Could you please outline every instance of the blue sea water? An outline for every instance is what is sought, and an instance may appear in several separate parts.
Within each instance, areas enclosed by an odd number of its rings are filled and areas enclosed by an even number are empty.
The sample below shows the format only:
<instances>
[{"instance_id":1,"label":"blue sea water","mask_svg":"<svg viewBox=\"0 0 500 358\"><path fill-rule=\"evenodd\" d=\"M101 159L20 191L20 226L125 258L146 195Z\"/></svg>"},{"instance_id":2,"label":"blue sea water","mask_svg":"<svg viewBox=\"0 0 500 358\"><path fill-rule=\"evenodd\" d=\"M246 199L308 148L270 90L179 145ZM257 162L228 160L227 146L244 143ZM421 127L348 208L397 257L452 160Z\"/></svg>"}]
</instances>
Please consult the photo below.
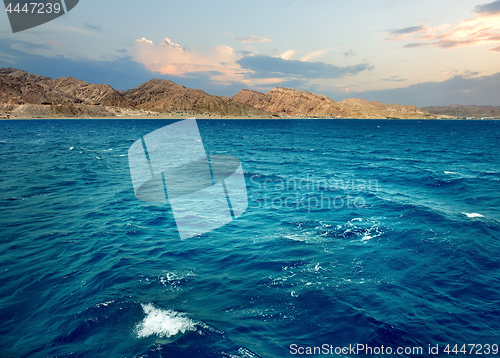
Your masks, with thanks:
<instances>
[{"instance_id":1,"label":"blue sea water","mask_svg":"<svg viewBox=\"0 0 500 358\"><path fill-rule=\"evenodd\" d=\"M496 356L493 345L500 343L500 121L335 120L197 120L207 155L231 155L241 159L248 191L249 207L241 217L214 231L181 241L170 206L141 202L135 198L128 166L127 149L140 137L175 121L155 120L38 120L34 121L0 121L0 357L290 357L325 344L333 348L326 356L390 356L377 352L335 352L334 348L362 345L394 348L392 356L472 356L458 351L465 344L488 356ZM396 347L422 347L423 354L396 353ZM446 345L457 345L457 353L445 354ZM427 349L438 346L438 354L431 355Z\"/></svg>"}]
</instances>

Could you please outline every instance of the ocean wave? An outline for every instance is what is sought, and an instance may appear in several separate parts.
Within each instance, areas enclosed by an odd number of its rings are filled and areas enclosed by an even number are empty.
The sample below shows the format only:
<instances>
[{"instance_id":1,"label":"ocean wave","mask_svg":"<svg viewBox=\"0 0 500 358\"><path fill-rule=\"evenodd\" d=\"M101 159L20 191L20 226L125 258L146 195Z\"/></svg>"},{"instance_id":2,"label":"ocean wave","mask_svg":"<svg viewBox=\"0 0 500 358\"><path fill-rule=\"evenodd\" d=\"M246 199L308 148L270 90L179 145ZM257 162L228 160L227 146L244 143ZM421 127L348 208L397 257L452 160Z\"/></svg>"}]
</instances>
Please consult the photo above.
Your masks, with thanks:
<instances>
[{"instance_id":1,"label":"ocean wave","mask_svg":"<svg viewBox=\"0 0 500 358\"><path fill-rule=\"evenodd\" d=\"M163 310L152 305L149 303L147 304L141 304L141 305L146 316L141 322L137 324L134 332L138 338L144 338L154 335L160 338L167 338L175 336L180 333L183 334L189 331L196 331L198 325L200 324L188 318L185 314L170 310Z\"/></svg>"},{"instance_id":2,"label":"ocean wave","mask_svg":"<svg viewBox=\"0 0 500 358\"><path fill-rule=\"evenodd\" d=\"M474 218L485 217L484 215L477 213L469 213L463 212L461 213L465 215L469 218Z\"/></svg>"}]
</instances>

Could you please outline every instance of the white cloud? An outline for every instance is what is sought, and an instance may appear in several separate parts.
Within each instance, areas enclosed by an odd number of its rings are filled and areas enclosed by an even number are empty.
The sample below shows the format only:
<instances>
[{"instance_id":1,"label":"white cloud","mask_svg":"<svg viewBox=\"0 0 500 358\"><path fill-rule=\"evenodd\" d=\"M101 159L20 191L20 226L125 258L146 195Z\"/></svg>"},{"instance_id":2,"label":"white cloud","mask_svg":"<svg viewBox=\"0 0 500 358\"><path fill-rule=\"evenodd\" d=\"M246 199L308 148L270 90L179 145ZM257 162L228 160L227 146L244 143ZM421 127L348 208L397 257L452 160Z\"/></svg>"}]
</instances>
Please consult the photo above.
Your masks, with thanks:
<instances>
[{"instance_id":1,"label":"white cloud","mask_svg":"<svg viewBox=\"0 0 500 358\"><path fill-rule=\"evenodd\" d=\"M289 60L295 53L295 51L293 50L288 50L279 55L279 57L285 60Z\"/></svg>"},{"instance_id":2,"label":"white cloud","mask_svg":"<svg viewBox=\"0 0 500 358\"><path fill-rule=\"evenodd\" d=\"M302 57L301 61L305 62L318 57L327 51L325 50L320 50L318 51L312 52L308 54L303 57Z\"/></svg>"}]
</instances>

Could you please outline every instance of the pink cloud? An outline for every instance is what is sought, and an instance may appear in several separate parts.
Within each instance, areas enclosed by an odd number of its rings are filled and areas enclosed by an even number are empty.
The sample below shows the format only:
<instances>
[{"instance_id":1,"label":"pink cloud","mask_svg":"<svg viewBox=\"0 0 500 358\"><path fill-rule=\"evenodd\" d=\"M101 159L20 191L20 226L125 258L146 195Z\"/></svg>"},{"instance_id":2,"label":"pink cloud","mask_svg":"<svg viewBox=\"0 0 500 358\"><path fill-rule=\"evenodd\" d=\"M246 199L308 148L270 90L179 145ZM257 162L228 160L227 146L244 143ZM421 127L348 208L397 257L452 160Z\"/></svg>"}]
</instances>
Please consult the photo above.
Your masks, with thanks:
<instances>
[{"instance_id":1,"label":"pink cloud","mask_svg":"<svg viewBox=\"0 0 500 358\"><path fill-rule=\"evenodd\" d=\"M235 40L242 43L256 43L267 42L271 42L271 40L267 38L251 35L243 38L236 38Z\"/></svg>"},{"instance_id":2,"label":"pink cloud","mask_svg":"<svg viewBox=\"0 0 500 358\"><path fill-rule=\"evenodd\" d=\"M150 71L177 76L183 76L188 73L210 72L214 73L210 78L216 82L227 83L244 80L245 71L235 62L240 58L231 47L224 45L212 48L205 52L188 49L166 38L160 44L155 44L151 41L143 38L135 41L133 48L131 52L134 60L142 64Z\"/></svg>"},{"instance_id":3,"label":"pink cloud","mask_svg":"<svg viewBox=\"0 0 500 358\"><path fill-rule=\"evenodd\" d=\"M457 25L451 28L450 24L443 24L437 27L431 27L422 25L396 30L389 31L384 41L412 41L404 46L405 48L428 47L436 47L446 49L451 49L463 46L475 46L487 44L500 44L500 12L492 11L491 9L495 9L500 1L495 2L487 5L496 5L491 7L484 6L475 10L477 14L474 18L462 21ZM491 10L489 11L478 11L484 8Z\"/></svg>"}]
</instances>

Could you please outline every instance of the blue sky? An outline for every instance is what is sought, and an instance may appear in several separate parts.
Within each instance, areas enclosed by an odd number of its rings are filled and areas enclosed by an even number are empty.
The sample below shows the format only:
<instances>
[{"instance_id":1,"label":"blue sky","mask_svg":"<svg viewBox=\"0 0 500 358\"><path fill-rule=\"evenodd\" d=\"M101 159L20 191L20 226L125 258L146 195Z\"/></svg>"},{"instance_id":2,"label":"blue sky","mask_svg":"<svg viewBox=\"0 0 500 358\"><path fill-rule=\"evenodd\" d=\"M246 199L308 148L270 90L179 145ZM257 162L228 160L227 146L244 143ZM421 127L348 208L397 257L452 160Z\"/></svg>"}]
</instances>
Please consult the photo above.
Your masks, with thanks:
<instances>
[{"instance_id":1,"label":"blue sky","mask_svg":"<svg viewBox=\"0 0 500 358\"><path fill-rule=\"evenodd\" d=\"M165 78L188 87L199 88L211 94L231 96L244 87L265 92L275 87L287 87L323 94L335 100L357 97L389 103L425 105L471 104L500 106L500 1L446 0L366 0L343 1L338 0L264 1L180 1L80 0L79 4L67 14L41 26L13 34L5 12L0 15L0 66L17 68L38 74L53 77L70 76L94 83L107 83L118 89L132 88L152 78Z\"/></svg>"}]
</instances>

